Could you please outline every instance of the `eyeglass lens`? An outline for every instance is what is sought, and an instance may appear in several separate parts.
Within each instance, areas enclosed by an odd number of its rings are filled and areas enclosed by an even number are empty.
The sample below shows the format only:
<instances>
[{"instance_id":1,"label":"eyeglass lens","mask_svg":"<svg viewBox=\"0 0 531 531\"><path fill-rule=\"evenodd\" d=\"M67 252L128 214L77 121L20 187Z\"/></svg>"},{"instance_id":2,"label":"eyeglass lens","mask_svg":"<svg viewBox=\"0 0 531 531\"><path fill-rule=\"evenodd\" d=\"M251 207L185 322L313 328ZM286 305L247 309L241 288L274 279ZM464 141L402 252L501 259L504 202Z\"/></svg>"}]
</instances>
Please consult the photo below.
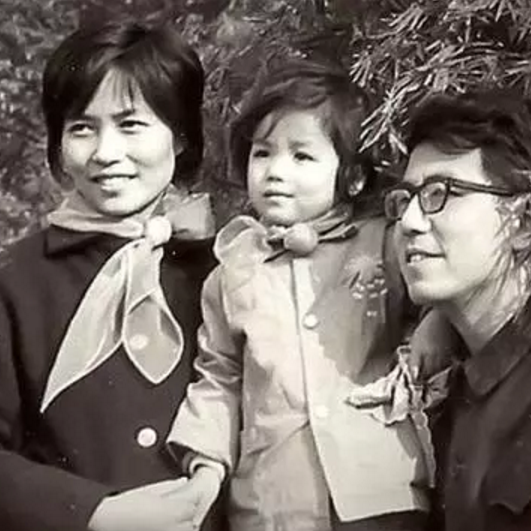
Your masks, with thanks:
<instances>
[{"instance_id":1,"label":"eyeglass lens","mask_svg":"<svg viewBox=\"0 0 531 531\"><path fill-rule=\"evenodd\" d=\"M427 214L439 212L445 205L448 194L448 187L445 182L435 181L423 184L419 189L397 188L389 192L385 198L385 212L387 217L391 219L400 219L403 215L410 203L414 195L418 192L420 205L423 212Z\"/></svg>"}]
</instances>

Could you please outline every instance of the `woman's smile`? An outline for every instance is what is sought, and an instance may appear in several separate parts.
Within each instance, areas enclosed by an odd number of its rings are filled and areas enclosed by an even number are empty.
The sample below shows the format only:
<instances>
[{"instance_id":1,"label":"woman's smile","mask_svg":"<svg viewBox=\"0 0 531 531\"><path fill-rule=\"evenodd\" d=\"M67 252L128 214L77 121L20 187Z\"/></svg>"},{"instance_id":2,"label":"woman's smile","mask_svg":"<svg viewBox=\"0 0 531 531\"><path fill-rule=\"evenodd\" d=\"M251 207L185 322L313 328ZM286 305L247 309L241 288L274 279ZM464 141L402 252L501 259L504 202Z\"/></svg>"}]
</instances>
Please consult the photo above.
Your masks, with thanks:
<instances>
[{"instance_id":1,"label":"woman's smile","mask_svg":"<svg viewBox=\"0 0 531 531\"><path fill-rule=\"evenodd\" d=\"M111 70L103 80L91 101L81 116L74 117L65 124L62 145L63 170L72 178L75 188L96 211L113 216L126 216L142 210L153 203L166 189L173 177L178 146L171 130L154 112L146 102L138 86L128 87L119 72Z\"/></svg>"}]
</instances>

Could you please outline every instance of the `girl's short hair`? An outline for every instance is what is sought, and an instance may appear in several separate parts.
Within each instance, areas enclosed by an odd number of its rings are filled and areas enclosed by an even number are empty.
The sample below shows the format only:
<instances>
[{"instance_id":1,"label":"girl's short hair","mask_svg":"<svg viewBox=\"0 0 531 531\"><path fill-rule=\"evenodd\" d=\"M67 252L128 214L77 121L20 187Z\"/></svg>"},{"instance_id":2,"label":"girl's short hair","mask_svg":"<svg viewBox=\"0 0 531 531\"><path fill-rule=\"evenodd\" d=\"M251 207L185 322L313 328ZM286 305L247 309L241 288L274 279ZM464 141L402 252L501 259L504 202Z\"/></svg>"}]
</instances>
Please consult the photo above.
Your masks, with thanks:
<instances>
[{"instance_id":1,"label":"girl's short hair","mask_svg":"<svg viewBox=\"0 0 531 531\"><path fill-rule=\"evenodd\" d=\"M531 192L531 104L523 95L512 89L493 88L474 91L456 95L438 94L427 97L411 118L406 142L409 153L420 143L430 143L445 152L452 153L462 153L480 148L483 169L494 184L502 185L516 192Z\"/></svg>"},{"instance_id":2,"label":"girl's short hair","mask_svg":"<svg viewBox=\"0 0 531 531\"><path fill-rule=\"evenodd\" d=\"M106 74L113 69L125 77L127 90L132 94L135 84L139 88L146 102L183 145L183 150L176 158L174 180L185 181L193 178L202 160L203 152L202 109L204 82L204 72L197 54L180 36L174 27L167 25L149 28L138 22L129 20L112 20L100 25L93 25L82 27L65 39L53 53L46 65L43 78L41 102L48 134L47 156L52 173L60 182L64 176L61 163L61 142L65 121L82 113L89 103Z\"/></svg>"},{"instance_id":3,"label":"girl's short hair","mask_svg":"<svg viewBox=\"0 0 531 531\"><path fill-rule=\"evenodd\" d=\"M323 126L330 138L338 155L340 163L336 184L337 197L341 201L352 201L352 185L358 183L371 185L373 165L369 157L359 153L361 126L369 111L369 103L367 95L358 87L353 85L344 69L337 65L301 58L291 58L279 63L266 65L244 100L238 115L232 123L229 142L230 166L236 177L242 183L246 182L247 169L253 134L260 122L270 113L284 109L319 110Z\"/></svg>"}]
</instances>

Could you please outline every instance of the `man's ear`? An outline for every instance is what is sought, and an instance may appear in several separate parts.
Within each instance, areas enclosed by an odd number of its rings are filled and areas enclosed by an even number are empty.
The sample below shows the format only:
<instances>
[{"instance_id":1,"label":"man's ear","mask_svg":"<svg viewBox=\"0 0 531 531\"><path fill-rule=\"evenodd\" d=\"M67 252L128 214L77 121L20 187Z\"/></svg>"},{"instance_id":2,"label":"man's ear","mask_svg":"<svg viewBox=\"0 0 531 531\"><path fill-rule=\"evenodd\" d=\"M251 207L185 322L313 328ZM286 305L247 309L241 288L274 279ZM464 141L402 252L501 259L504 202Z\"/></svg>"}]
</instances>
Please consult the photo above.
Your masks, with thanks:
<instances>
[{"instance_id":1,"label":"man's ear","mask_svg":"<svg viewBox=\"0 0 531 531\"><path fill-rule=\"evenodd\" d=\"M531 251L531 194L527 194L517 198L511 207L508 230L511 246L515 252Z\"/></svg>"},{"instance_id":2,"label":"man's ear","mask_svg":"<svg viewBox=\"0 0 531 531\"><path fill-rule=\"evenodd\" d=\"M60 149L57 155L58 166L57 170L52 173L54 173L53 178L60 186L64 191L72 191L74 188L74 183L73 179L70 174L66 172L64 168L64 164L63 155Z\"/></svg>"}]
</instances>

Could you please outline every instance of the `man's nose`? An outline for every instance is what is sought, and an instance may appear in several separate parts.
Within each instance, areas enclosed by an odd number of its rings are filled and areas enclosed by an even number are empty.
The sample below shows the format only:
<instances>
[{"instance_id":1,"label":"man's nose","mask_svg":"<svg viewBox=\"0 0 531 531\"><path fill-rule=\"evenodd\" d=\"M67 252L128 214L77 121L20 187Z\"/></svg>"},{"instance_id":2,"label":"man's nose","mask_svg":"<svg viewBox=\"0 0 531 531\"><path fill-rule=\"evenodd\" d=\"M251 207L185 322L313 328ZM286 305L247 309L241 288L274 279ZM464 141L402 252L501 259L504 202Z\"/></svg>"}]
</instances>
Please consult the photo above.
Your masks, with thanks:
<instances>
[{"instance_id":1,"label":"man's nose","mask_svg":"<svg viewBox=\"0 0 531 531\"><path fill-rule=\"evenodd\" d=\"M431 225L429 217L424 213L421 207L419 197L418 195L414 195L411 199L398 223L399 227L404 233L415 232L423 232L428 231Z\"/></svg>"}]
</instances>

